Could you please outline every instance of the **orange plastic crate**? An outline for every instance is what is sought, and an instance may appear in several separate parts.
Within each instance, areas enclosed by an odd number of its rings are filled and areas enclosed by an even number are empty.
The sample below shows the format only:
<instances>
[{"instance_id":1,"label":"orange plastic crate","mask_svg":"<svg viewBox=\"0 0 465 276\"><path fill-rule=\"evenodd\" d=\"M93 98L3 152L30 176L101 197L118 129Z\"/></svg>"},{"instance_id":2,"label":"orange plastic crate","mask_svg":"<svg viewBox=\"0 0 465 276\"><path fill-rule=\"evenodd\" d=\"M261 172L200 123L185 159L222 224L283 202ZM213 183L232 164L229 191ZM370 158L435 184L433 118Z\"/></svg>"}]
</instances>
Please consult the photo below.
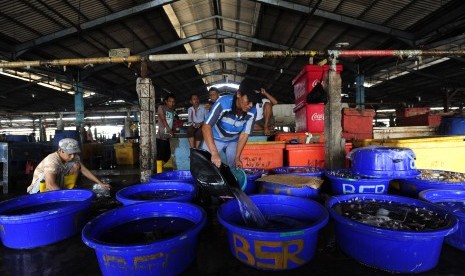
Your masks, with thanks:
<instances>
[{"instance_id":1,"label":"orange plastic crate","mask_svg":"<svg viewBox=\"0 0 465 276\"><path fill-rule=\"evenodd\" d=\"M302 166L325 167L325 149L323 143L318 143L316 144L290 144L286 145L285 152L289 167L290 166ZM346 143L346 155L352 148L352 143ZM346 165L348 168L350 164L349 160L346 160Z\"/></svg>"},{"instance_id":2,"label":"orange plastic crate","mask_svg":"<svg viewBox=\"0 0 465 276\"><path fill-rule=\"evenodd\" d=\"M276 142L253 142L247 143L242 152L242 162L244 168L253 168L272 169L283 166L283 158L285 145L285 141L280 141Z\"/></svg>"},{"instance_id":3,"label":"orange plastic crate","mask_svg":"<svg viewBox=\"0 0 465 276\"><path fill-rule=\"evenodd\" d=\"M275 141L284 141L285 143L289 143L290 141L294 139L298 141L298 143L305 143L306 141L307 136L306 136L305 132L281 132L275 134Z\"/></svg>"}]
</instances>

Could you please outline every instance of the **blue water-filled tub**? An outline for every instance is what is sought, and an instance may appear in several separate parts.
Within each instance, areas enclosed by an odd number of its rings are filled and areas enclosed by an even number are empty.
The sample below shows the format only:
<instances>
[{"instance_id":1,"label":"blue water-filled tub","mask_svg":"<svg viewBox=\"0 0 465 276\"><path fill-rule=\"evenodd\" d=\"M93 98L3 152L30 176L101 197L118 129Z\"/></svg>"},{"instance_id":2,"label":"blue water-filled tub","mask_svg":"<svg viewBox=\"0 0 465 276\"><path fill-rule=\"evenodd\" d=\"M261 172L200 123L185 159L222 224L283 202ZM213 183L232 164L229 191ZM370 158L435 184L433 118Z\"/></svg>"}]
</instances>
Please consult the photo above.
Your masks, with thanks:
<instances>
[{"instance_id":1,"label":"blue water-filled tub","mask_svg":"<svg viewBox=\"0 0 465 276\"><path fill-rule=\"evenodd\" d=\"M326 202L326 206L335 223L336 240L341 250L359 262L368 266L397 273L416 273L430 270L437 265L443 242L445 237L455 232L458 227L456 218L449 212L444 209L425 201L399 196L370 194L335 195ZM406 230L392 229L366 223L346 217L347 211L337 204L344 204L348 206L354 206L354 200L358 200L370 205L379 202L408 206L414 210L423 208L429 212L435 213L445 224L436 229L414 230ZM385 218L395 212L380 208L376 212L376 221L396 221L391 218ZM403 220L407 219L407 211ZM410 216L416 216L414 211Z\"/></svg>"},{"instance_id":2,"label":"blue water-filled tub","mask_svg":"<svg viewBox=\"0 0 465 276\"><path fill-rule=\"evenodd\" d=\"M465 173L445 171L441 170L434 170L420 169L420 175L414 178L404 179L400 180L399 184L400 192L403 195L414 197L417 197L419 192L429 189L461 189L465 190Z\"/></svg>"},{"instance_id":3,"label":"blue water-filled tub","mask_svg":"<svg viewBox=\"0 0 465 276\"><path fill-rule=\"evenodd\" d=\"M159 200L168 201L191 202L194 198L196 196L197 190L195 185L188 182L176 181L158 181L160 182L144 183L129 186L120 190L116 194L116 199L125 205Z\"/></svg>"},{"instance_id":4,"label":"blue water-filled tub","mask_svg":"<svg viewBox=\"0 0 465 276\"><path fill-rule=\"evenodd\" d=\"M332 192L334 195L347 194L367 193L376 194L386 194L388 191L391 178L372 178L364 176L353 174L351 170L347 169L340 169L338 170L331 170L325 171L325 176L329 179L331 187Z\"/></svg>"},{"instance_id":5,"label":"blue water-filled tub","mask_svg":"<svg viewBox=\"0 0 465 276\"><path fill-rule=\"evenodd\" d=\"M249 195L258 193L258 186L255 180L259 178L264 174L266 173L266 170L258 168L246 168L242 169L244 170L247 176L247 183L243 189L242 189L245 193Z\"/></svg>"},{"instance_id":6,"label":"blue water-filled tub","mask_svg":"<svg viewBox=\"0 0 465 276\"><path fill-rule=\"evenodd\" d=\"M86 224L82 232L82 238L85 244L95 250L100 269L103 275L179 275L189 267L196 257L199 231L204 227L206 220L206 214L203 209L190 203L178 202L159 201L128 205L106 212Z\"/></svg>"},{"instance_id":7,"label":"blue water-filled tub","mask_svg":"<svg viewBox=\"0 0 465 276\"><path fill-rule=\"evenodd\" d=\"M282 167L279 167L272 170L272 173L277 174L289 174L302 176L313 177L322 177L323 173L324 173L324 169L316 167L308 166L286 166Z\"/></svg>"},{"instance_id":8,"label":"blue water-filled tub","mask_svg":"<svg viewBox=\"0 0 465 276\"><path fill-rule=\"evenodd\" d=\"M73 189L75 190L60 190L21 196L8 200L4 201L0 203L0 236L3 244L9 248L22 249L34 248L54 243L70 237L80 232L82 228L87 221L90 207L94 195L93 191Z\"/></svg>"},{"instance_id":9,"label":"blue water-filled tub","mask_svg":"<svg viewBox=\"0 0 465 276\"><path fill-rule=\"evenodd\" d=\"M432 189L428 190L424 190L419 193L419 198L428 201L437 205L453 213L457 217L458 221L458 230L454 233L450 235L445 238L445 242L450 245L463 251L465 251L465 190L458 190L436 189Z\"/></svg>"},{"instance_id":10,"label":"blue water-filled tub","mask_svg":"<svg viewBox=\"0 0 465 276\"><path fill-rule=\"evenodd\" d=\"M256 269L278 271L292 269L302 266L313 258L316 248L319 230L327 224L329 215L323 206L312 200L296 197L281 195L251 195L250 199L258 208L268 221L276 221L289 223L275 230L271 224L263 229L245 225L241 213L241 209L236 199L228 201L219 207L217 214L218 220L228 231L228 238L231 253L241 262Z\"/></svg>"},{"instance_id":11,"label":"blue water-filled tub","mask_svg":"<svg viewBox=\"0 0 465 276\"><path fill-rule=\"evenodd\" d=\"M164 181L164 180L177 181L182 181L194 183L195 181L190 171L191 170L177 170L173 171L167 171L156 174L153 175L149 177L150 182L157 182L161 180Z\"/></svg>"}]
</instances>

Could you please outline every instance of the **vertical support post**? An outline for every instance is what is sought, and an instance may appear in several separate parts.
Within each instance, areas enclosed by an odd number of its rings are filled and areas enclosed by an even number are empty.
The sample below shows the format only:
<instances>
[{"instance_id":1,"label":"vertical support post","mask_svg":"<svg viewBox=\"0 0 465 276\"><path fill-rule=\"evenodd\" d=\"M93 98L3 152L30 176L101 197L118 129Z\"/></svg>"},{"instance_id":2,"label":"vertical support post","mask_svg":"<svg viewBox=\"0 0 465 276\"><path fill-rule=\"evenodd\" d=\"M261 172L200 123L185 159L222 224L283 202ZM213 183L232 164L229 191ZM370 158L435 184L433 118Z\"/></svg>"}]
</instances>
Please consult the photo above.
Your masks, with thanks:
<instances>
[{"instance_id":1,"label":"vertical support post","mask_svg":"<svg viewBox=\"0 0 465 276\"><path fill-rule=\"evenodd\" d=\"M324 130L325 148L325 167L328 169L332 169L343 168L345 163L345 141L342 137L341 114L341 80L340 76L336 71L336 60L333 58L330 71L328 71L325 89L328 96L328 102L325 106L325 112L324 116L325 124Z\"/></svg>"},{"instance_id":2,"label":"vertical support post","mask_svg":"<svg viewBox=\"0 0 465 276\"><path fill-rule=\"evenodd\" d=\"M84 107L83 90L78 81L74 86L75 90L75 102L76 122L76 127L78 128L84 125Z\"/></svg>"},{"instance_id":3,"label":"vertical support post","mask_svg":"<svg viewBox=\"0 0 465 276\"><path fill-rule=\"evenodd\" d=\"M362 74L356 76L356 108L359 109L364 109L365 107L364 103L365 103L364 83L364 75Z\"/></svg>"},{"instance_id":4,"label":"vertical support post","mask_svg":"<svg viewBox=\"0 0 465 276\"><path fill-rule=\"evenodd\" d=\"M46 137L46 133L44 125L43 124L42 117L43 116L39 117L39 138L41 142L45 142L47 141Z\"/></svg>"},{"instance_id":5,"label":"vertical support post","mask_svg":"<svg viewBox=\"0 0 465 276\"><path fill-rule=\"evenodd\" d=\"M443 93L444 91L443 100L443 110L444 112L448 112L449 110L449 104L450 106L449 99L449 92L447 88L444 88Z\"/></svg>"},{"instance_id":6,"label":"vertical support post","mask_svg":"<svg viewBox=\"0 0 465 276\"><path fill-rule=\"evenodd\" d=\"M140 127L139 141L140 149L140 160L141 182L147 182L154 171L156 158L155 121L155 90L150 78L137 78L136 90L138 94L140 106L140 119L139 123Z\"/></svg>"}]
</instances>

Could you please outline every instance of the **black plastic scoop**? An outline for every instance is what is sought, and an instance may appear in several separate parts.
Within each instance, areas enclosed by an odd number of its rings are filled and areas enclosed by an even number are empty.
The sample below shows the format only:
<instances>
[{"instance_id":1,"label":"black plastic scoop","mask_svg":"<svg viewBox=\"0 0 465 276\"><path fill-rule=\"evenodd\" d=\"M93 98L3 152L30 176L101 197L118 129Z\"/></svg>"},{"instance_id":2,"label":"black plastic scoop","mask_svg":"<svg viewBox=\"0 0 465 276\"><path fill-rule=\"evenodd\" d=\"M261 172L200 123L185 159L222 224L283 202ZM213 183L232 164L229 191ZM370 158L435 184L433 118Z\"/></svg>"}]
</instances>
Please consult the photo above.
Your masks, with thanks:
<instances>
[{"instance_id":1,"label":"black plastic scoop","mask_svg":"<svg viewBox=\"0 0 465 276\"><path fill-rule=\"evenodd\" d=\"M232 187L239 189L241 189L235 176L231 171L229 166L223 163L221 164L220 168L216 167L211 161L211 155L208 151L201 149L190 149L190 171L193 177L198 184L211 195L222 198L227 197L233 197Z\"/></svg>"}]
</instances>

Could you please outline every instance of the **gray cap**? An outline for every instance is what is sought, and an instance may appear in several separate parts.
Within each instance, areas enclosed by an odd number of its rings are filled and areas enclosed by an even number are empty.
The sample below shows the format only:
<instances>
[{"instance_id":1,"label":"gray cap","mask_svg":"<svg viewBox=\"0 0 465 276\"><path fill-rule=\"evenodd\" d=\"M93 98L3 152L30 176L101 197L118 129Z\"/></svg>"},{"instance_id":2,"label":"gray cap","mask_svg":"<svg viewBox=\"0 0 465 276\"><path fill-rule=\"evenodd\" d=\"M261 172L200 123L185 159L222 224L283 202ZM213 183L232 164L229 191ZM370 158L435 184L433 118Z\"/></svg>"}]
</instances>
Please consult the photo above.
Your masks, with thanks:
<instances>
[{"instance_id":1,"label":"gray cap","mask_svg":"<svg viewBox=\"0 0 465 276\"><path fill-rule=\"evenodd\" d=\"M65 138L59 141L59 148L60 148L67 154L72 154L81 152L78 141L74 140L76 139L69 138Z\"/></svg>"}]
</instances>

